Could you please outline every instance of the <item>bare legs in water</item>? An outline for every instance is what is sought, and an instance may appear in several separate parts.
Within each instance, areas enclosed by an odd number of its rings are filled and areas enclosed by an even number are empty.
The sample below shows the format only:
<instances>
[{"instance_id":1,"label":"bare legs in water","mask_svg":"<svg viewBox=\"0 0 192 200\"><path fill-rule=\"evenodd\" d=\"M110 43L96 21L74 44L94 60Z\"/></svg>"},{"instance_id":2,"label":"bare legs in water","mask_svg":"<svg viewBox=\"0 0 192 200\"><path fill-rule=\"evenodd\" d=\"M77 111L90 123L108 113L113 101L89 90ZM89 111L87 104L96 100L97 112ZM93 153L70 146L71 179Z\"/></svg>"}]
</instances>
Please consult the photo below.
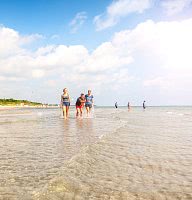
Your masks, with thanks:
<instances>
[{"instance_id":1,"label":"bare legs in water","mask_svg":"<svg viewBox=\"0 0 192 200\"><path fill-rule=\"evenodd\" d=\"M90 107L86 107L87 115L87 117L89 117L91 109Z\"/></svg>"},{"instance_id":2,"label":"bare legs in water","mask_svg":"<svg viewBox=\"0 0 192 200\"><path fill-rule=\"evenodd\" d=\"M83 110L82 109L84 108L76 108L76 117L80 117L78 116L82 117Z\"/></svg>"},{"instance_id":3,"label":"bare legs in water","mask_svg":"<svg viewBox=\"0 0 192 200\"><path fill-rule=\"evenodd\" d=\"M63 106L63 115L64 119L67 119L69 115L69 106Z\"/></svg>"}]
</instances>

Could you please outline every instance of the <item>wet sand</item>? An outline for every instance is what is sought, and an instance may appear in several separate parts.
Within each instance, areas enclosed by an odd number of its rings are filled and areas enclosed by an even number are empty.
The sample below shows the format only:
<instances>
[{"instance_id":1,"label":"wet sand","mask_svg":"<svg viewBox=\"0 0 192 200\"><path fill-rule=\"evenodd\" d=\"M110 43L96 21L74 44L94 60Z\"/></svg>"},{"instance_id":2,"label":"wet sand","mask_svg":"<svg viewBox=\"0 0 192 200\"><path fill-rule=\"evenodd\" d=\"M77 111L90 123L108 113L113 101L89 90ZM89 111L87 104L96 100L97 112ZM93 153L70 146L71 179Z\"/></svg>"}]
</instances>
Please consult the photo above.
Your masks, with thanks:
<instances>
[{"instance_id":1,"label":"wet sand","mask_svg":"<svg viewBox=\"0 0 192 200\"><path fill-rule=\"evenodd\" d=\"M192 139L192 127L191 120L182 121L180 115L176 116L156 115L156 120L153 119L154 116L147 117L147 119L139 116L129 118L129 125L126 124L114 132L106 135L100 140L75 156L65 165L61 172L60 176L51 181L40 193L36 193L33 199L47 199L57 197L57 199L137 199L146 199L144 200L155 199L159 200L166 199L174 200L177 199L192 199L192 171L191 167L192 161L192 149L191 145Z\"/></svg>"},{"instance_id":2,"label":"wet sand","mask_svg":"<svg viewBox=\"0 0 192 200\"><path fill-rule=\"evenodd\" d=\"M0 128L1 144L0 149L1 155L0 182L0 197L6 199L31 199L35 200L40 199L44 200L57 199L129 199L161 200L166 199L174 200L179 199L188 200L192 199L192 172L191 168L192 162L192 108L150 108L144 112L139 108L135 109L130 112L125 108L115 110L112 108L97 108L95 111L95 118L91 119L82 119L78 120L74 118L75 110L71 109L71 118L66 121L60 118L60 111L56 109L40 110L29 110L3 111L5 117L0 117Z\"/></svg>"}]
</instances>

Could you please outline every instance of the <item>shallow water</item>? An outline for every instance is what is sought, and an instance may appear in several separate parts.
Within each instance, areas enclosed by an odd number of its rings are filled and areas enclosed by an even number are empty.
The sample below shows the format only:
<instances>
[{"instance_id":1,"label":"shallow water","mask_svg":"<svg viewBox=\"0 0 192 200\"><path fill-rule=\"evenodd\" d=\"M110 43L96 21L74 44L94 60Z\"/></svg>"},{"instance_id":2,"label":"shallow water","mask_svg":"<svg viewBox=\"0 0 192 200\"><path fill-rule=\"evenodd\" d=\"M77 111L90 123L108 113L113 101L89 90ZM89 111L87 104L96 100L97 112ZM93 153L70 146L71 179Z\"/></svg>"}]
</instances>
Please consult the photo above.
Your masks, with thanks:
<instances>
[{"instance_id":1,"label":"shallow water","mask_svg":"<svg viewBox=\"0 0 192 200\"><path fill-rule=\"evenodd\" d=\"M0 111L0 199L117 199L192 199L192 107L162 107L160 108L148 108L145 112L140 108L135 108L128 112L126 108L115 109L113 108L99 108L95 109L95 117L90 119L76 119L73 117L75 113L74 109L71 110L71 118L66 121L60 118L60 111L57 109L29 109Z\"/></svg>"}]
</instances>

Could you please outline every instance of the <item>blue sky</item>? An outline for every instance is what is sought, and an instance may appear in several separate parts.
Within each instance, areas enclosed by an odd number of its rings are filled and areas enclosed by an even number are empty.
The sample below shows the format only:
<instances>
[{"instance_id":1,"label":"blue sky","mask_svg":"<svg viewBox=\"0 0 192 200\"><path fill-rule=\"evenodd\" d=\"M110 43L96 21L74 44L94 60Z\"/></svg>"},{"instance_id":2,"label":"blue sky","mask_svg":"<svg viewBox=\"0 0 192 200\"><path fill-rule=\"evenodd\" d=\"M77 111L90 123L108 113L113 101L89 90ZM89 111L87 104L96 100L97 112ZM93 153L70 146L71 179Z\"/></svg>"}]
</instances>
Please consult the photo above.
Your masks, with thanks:
<instances>
[{"instance_id":1,"label":"blue sky","mask_svg":"<svg viewBox=\"0 0 192 200\"><path fill-rule=\"evenodd\" d=\"M58 0L0 0L0 88L0 98L7 98L11 97L51 103L58 103L62 88L67 87L74 101L80 93L92 89L97 105L112 105L117 101L122 105L126 105L129 100L132 105L140 105L144 99L151 105L190 105L192 98L192 62L189 54L192 50L192 0L116 0L99 0L95 1L85 0L72 1Z\"/></svg>"},{"instance_id":2,"label":"blue sky","mask_svg":"<svg viewBox=\"0 0 192 200\"><path fill-rule=\"evenodd\" d=\"M35 0L31 1L17 0L19 1L11 0L1 0L0 13L0 20L1 24L5 25L14 29L18 31L22 34L29 34L38 33L46 37L45 44L53 42L58 44L63 43L68 45L75 44L84 44L89 47L94 47L105 39L111 35L106 32L104 33L98 33L98 38L96 38L97 42L95 41L95 33L93 21L94 16L105 10L105 7L111 2L107 0L106 1L100 0L94 3L90 2L90 0L76 1L56 0ZM78 32L78 34L71 34L70 22L74 18L76 14L82 12L86 12L87 19L86 19L85 23ZM50 41L50 37L54 35L59 35L59 38L55 38L54 41ZM94 41L92 40L94 35Z\"/></svg>"}]
</instances>

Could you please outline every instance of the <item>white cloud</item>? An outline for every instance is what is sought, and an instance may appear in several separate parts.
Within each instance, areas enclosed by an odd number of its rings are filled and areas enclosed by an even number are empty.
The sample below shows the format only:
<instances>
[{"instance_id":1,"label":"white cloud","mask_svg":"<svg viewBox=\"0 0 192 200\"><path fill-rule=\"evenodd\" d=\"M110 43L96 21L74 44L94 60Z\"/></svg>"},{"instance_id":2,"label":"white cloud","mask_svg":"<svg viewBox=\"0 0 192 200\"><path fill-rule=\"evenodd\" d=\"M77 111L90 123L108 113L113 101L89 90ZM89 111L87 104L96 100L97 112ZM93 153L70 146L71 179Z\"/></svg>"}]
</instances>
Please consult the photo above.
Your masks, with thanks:
<instances>
[{"instance_id":1,"label":"white cloud","mask_svg":"<svg viewBox=\"0 0 192 200\"><path fill-rule=\"evenodd\" d=\"M168 16L169 15L173 15L181 12L186 8L192 3L192 0L163 0L161 4L161 5L165 10Z\"/></svg>"},{"instance_id":2,"label":"white cloud","mask_svg":"<svg viewBox=\"0 0 192 200\"><path fill-rule=\"evenodd\" d=\"M105 72L106 70L115 71L119 70L119 68L121 68L130 64L133 60L130 54L125 53L124 56L122 53L119 46L115 46L110 42L105 42L95 49L92 53L79 67L80 72Z\"/></svg>"},{"instance_id":3,"label":"white cloud","mask_svg":"<svg viewBox=\"0 0 192 200\"><path fill-rule=\"evenodd\" d=\"M84 46L78 45L71 46L59 45L53 45L41 47L35 51L29 51L24 45L29 43L40 37L38 34L30 35L25 37L21 35L16 31L12 29L4 27L0 27L0 72L2 76L13 76L23 78L40 78L47 75L57 68L59 67L63 68L78 64L88 55L88 51ZM10 78L6 80L11 80Z\"/></svg>"},{"instance_id":4,"label":"white cloud","mask_svg":"<svg viewBox=\"0 0 192 200\"><path fill-rule=\"evenodd\" d=\"M192 50L192 40L191 36L192 32L192 19L188 19L188 20L168 22L162 22L154 23L153 21L149 20L145 22L140 24L134 29L132 31L128 30L119 32L115 34L113 41L114 45L119 45L125 51L129 51L133 53L131 55L139 52L143 56L148 56L152 55L156 57L153 58L158 58L158 62L165 68L174 69L191 69L192 63L190 57L190 53Z\"/></svg>"},{"instance_id":5,"label":"white cloud","mask_svg":"<svg viewBox=\"0 0 192 200\"><path fill-rule=\"evenodd\" d=\"M94 22L98 31L111 27L117 24L121 18L122 18L132 13L141 13L145 11L146 9L150 8L152 0L117 0L117 1L113 1L107 8L106 12L103 14L99 15L94 18Z\"/></svg>"},{"instance_id":6,"label":"white cloud","mask_svg":"<svg viewBox=\"0 0 192 200\"><path fill-rule=\"evenodd\" d=\"M10 77L4 76L0 76L0 81L5 81L3 82L8 81L12 81L10 82L14 81L12 82L19 81L24 81L27 79L16 77Z\"/></svg>"},{"instance_id":7,"label":"white cloud","mask_svg":"<svg viewBox=\"0 0 192 200\"><path fill-rule=\"evenodd\" d=\"M51 36L51 39L59 39L61 37L59 35L55 34Z\"/></svg>"},{"instance_id":8,"label":"white cloud","mask_svg":"<svg viewBox=\"0 0 192 200\"><path fill-rule=\"evenodd\" d=\"M171 86L172 88L174 84L172 80L173 80L173 79L169 77L170 78L164 77L155 77L155 78L147 80L144 81L143 84L145 87L160 87L162 89L168 89L169 87L169 90Z\"/></svg>"},{"instance_id":9,"label":"white cloud","mask_svg":"<svg viewBox=\"0 0 192 200\"><path fill-rule=\"evenodd\" d=\"M51 87L55 87L57 83L57 81L55 80L48 80L44 82L45 86Z\"/></svg>"},{"instance_id":10,"label":"white cloud","mask_svg":"<svg viewBox=\"0 0 192 200\"><path fill-rule=\"evenodd\" d=\"M16 52L21 51L20 46L19 48L21 39L19 36L18 32L15 31L11 29L4 27L1 26L0 29L0 55L2 56L10 54L14 52Z\"/></svg>"},{"instance_id":11,"label":"white cloud","mask_svg":"<svg viewBox=\"0 0 192 200\"><path fill-rule=\"evenodd\" d=\"M24 51L26 51L21 47L32 42L38 39L42 39L40 38L44 37L38 34L35 34L26 36L22 36L16 31L12 29L2 26L0 26L0 57L4 56L8 56L17 53L21 53Z\"/></svg>"},{"instance_id":12,"label":"white cloud","mask_svg":"<svg viewBox=\"0 0 192 200\"><path fill-rule=\"evenodd\" d=\"M81 12L77 13L70 23L69 26L70 24L71 29L71 33L76 33L84 23L87 18L87 13L85 12Z\"/></svg>"},{"instance_id":13,"label":"white cloud","mask_svg":"<svg viewBox=\"0 0 192 200\"><path fill-rule=\"evenodd\" d=\"M44 76L45 74L44 70L38 69L34 69L36 70L32 70L32 77L35 78L40 78Z\"/></svg>"},{"instance_id":14,"label":"white cloud","mask_svg":"<svg viewBox=\"0 0 192 200\"><path fill-rule=\"evenodd\" d=\"M178 96L180 95L181 99L187 92L187 95L192 93L192 88L190 87L192 84L192 75L191 73L187 74L184 72L180 74L178 73L173 73L175 72L168 74L163 75L165 76L158 77L154 77L154 78L143 81L143 86L146 88L150 88L157 91L158 89L161 93L161 95L165 95L165 97L170 94L178 95ZM183 101L185 100L183 97Z\"/></svg>"},{"instance_id":15,"label":"white cloud","mask_svg":"<svg viewBox=\"0 0 192 200\"><path fill-rule=\"evenodd\" d=\"M31 34L33 35L24 36L20 36L20 44L22 45L29 44L39 39L44 39L45 37L39 34Z\"/></svg>"},{"instance_id":16,"label":"white cloud","mask_svg":"<svg viewBox=\"0 0 192 200\"><path fill-rule=\"evenodd\" d=\"M160 22L156 23L150 20L137 25L136 27L130 30L126 30L116 33L112 39L99 45L94 51L90 52L82 45L67 46L63 45L57 45L43 46L34 51L27 50L24 46L20 46L19 42L21 37L19 33L11 29L6 33L12 38L17 38L12 43L8 40L4 40L3 37L7 38L7 35L1 35L1 41L8 41L3 44L8 48L1 49L0 68L0 83L3 87L7 84L7 90L10 91L9 87L19 91L20 86L27 86L38 78L39 88L42 88L40 94L46 93L46 85L52 87L52 92L48 98L57 98L59 88L66 86L74 93L84 90L91 87L98 95L104 92L111 93L115 91L122 94L126 97L126 91L130 95L140 96L141 86L147 88L152 88L151 96L159 88L166 89L165 96L171 92L176 94L179 87L181 96L186 91L191 91L192 69L192 62L191 58L192 46L192 18L187 20L167 22ZM18 81L16 86L8 83L17 80L23 81L23 83ZM7 55L7 49L14 49L11 54ZM4 95L1 90L0 96ZM14 36L10 36L10 31Z\"/></svg>"},{"instance_id":17,"label":"white cloud","mask_svg":"<svg viewBox=\"0 0 192 200\"><path fill-rule=\"evenodd\" d=\"M48 46L44 48L43 47L37 50L36 55L37 53L37 57L35 57L32 64L41 67L50 68L55 67L55 66L64 68L65 67L69 67L74 66L80 63L88 56L88 52L86 48L84 46L80 45L68 46L63 45L59 45L55 46Z\"/></svg>"}]
</instances>

